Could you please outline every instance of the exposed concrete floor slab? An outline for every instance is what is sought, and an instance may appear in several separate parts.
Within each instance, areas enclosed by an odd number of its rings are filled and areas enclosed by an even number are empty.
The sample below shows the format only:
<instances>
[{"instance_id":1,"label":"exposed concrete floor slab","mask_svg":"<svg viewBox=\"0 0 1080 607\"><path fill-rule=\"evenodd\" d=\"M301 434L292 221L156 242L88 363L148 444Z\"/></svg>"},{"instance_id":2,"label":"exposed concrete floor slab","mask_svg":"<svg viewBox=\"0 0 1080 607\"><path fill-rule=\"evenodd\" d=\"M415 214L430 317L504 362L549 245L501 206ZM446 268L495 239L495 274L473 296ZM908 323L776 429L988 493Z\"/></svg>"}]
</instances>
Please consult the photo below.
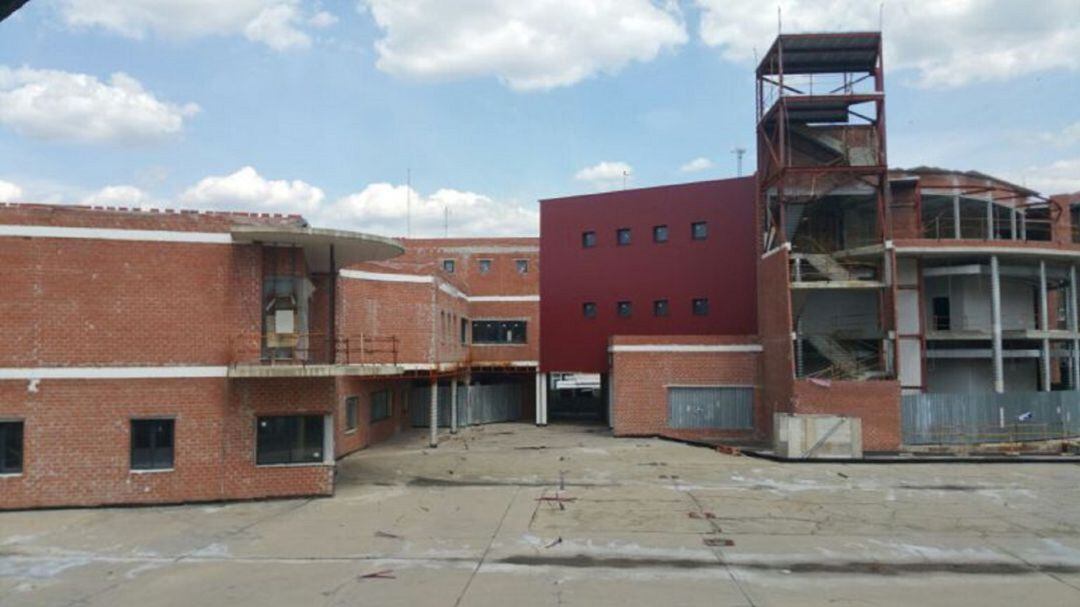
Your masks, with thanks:
<instances>
[{"instance_id":1,"label":"exposed concrete floor slab","mask_svg":"<svg viewBox=\"0 0 1080 607\"><path fill-rule=\"evenodd\" d=\"M337 493L333 498L130 509L95 509L0 513L0 606L30 605L442 605L712 605L1078 605L1080 596L1080 466L1046 464L794 465L723 455L707 449L658 440L614 439L598 427L509 424L467 429L429 450L423 433L411 434L341 460Z\"/></svg>"}]
</instances>

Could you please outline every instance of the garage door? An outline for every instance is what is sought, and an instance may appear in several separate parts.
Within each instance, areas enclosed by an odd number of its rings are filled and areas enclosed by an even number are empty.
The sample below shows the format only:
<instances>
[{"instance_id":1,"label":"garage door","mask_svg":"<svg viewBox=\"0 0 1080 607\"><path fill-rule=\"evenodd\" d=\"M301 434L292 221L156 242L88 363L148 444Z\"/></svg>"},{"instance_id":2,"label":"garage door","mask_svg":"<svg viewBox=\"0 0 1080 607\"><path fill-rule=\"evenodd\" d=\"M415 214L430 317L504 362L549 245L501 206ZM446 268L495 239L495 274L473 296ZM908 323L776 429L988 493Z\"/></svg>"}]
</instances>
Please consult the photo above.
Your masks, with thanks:
<instances>
[{"instance_id":1,"label":"garage door","mask_svg":"<svg viewBox=\"0 0 1080 607\"><path fill-rule=\"evenodd\" d=\"M753 428L753 387L668 387L668 427L678 429L689 429L710 428L739 430Z\"/></svg>"}]
</instances>

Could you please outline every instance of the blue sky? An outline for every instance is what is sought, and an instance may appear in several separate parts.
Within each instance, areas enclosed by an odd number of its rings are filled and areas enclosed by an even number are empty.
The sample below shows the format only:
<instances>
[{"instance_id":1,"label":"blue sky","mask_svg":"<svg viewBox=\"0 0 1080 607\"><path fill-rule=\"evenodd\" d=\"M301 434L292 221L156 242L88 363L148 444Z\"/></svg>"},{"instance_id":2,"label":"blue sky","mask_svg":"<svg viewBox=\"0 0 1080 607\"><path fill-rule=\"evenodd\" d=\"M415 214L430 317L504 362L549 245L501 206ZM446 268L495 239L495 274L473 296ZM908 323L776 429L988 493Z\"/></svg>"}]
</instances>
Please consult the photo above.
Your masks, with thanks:
<instances>
[{"instance_id":1,"label":"blue sky","mask_svg":"<svg viewBox=\"0 0 1080 607\"><path fill-rule=\"evenodd\" d=\"M0 198L34 201L218 208L302 212L315 223L403 235L406 198L413 207L415 234L441 235L445 207L450 209L450 234L535 234L536 199L620 187L625 173L631 187L734 176L734 147L747 147L746 172L753 159L753 51L767 45L777 29L775 6L729 0L661 1L639 0L375 0L233 0L226 9L211 0L34 0L0 26ZM897 167L925 164L989 172L1052 193L1080 188L1080 0L1050 0L1033 9L1005 0L972 0L941 8L938 3L909 0L887 3L884 13L890 163ZM784 31L876 28L880 21L878 2L783 0ZM412 192L403 186L410 170Z\"/></svg>"}]
</instances>

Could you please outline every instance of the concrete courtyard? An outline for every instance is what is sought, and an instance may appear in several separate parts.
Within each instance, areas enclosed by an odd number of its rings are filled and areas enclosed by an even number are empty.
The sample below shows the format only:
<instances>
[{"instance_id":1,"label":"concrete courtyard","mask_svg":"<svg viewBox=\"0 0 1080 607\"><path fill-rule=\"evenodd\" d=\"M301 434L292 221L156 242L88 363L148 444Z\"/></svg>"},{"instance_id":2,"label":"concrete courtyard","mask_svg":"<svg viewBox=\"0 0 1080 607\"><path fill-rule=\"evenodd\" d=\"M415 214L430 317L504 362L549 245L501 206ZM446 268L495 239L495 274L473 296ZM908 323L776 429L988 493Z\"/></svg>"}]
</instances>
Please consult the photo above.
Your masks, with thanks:
<instances>
[{"instance_id":1,"label":"concrete courtyard","mask_svg":"<svg viewBox=\"0 0 1080 607\"><path fill-rule=\"evenodd\" d=\"M1080 605L1080 465L783 465L660 440L614 439L600 427L510 424L467 429L430 450L422 433L410 434L341 460L337 495L331 498L127 509L119 508L0 513L0 606L288 605L530 606L535 605Z\"/></svg>"}]
</instances>

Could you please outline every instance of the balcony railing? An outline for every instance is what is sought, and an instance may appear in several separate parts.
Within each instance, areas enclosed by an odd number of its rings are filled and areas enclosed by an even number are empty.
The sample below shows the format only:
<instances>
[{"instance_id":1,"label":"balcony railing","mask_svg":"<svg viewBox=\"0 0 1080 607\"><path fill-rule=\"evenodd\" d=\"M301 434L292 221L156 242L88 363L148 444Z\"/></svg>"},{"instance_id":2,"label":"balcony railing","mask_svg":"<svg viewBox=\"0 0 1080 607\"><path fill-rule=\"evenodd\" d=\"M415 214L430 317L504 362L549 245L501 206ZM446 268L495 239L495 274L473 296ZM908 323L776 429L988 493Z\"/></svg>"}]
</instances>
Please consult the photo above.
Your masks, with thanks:
<instances>
[{"instance_id":1,"label":"balcony railing","mask_svg":"<svg viewBox=\"0 0 1080 607\"><path fill-rule=\"evenodd\" d=\"M360 334L334 337L321 333L265 334L245 333L233 337L230 350L232 365L311 365L334 364L398 364L399 341L396 336Z\"/></svg>"},{"instance_id":2,"label":"balcony railing","mask_svg":"<svg viewBox=\"0 0 1080 607\"><path fill-rule=\"evenodd\" d=\"M987 217L962 217L958 225L953 215L944 214L939 216L923 218L923 237L933 239L956 239L959 231L959 239L970 240L1007 240L1045 242L1051 240L1051 221L1044 219L1027 219L1016 224L1016 234L1012 233L1012 221L994 221L991 226Z\"/></svg>"}]
</instances>

